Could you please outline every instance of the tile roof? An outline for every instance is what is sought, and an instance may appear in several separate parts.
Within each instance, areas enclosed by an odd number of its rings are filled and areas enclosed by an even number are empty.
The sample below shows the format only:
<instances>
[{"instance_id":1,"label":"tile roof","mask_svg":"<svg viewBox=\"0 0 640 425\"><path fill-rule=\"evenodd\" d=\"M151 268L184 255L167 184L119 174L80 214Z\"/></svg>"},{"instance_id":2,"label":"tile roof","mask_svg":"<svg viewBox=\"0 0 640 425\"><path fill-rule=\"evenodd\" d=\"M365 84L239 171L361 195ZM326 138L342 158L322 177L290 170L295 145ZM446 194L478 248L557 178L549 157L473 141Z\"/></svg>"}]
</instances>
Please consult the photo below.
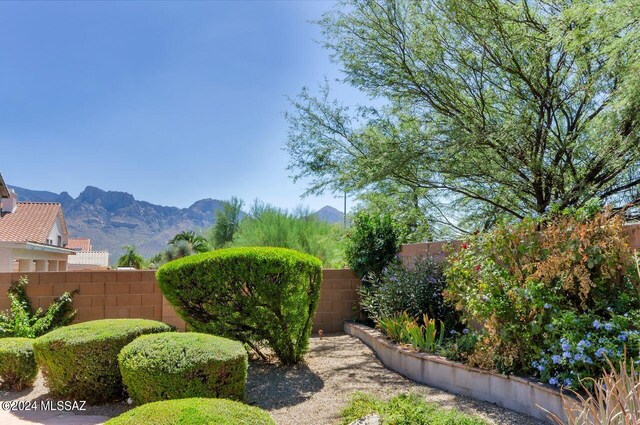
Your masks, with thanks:
<instances>
[{"instance_id":1,"label":"tile roof","mask_svg":"<svg viewBox=\"0 0 640 425\"><path fill-rule=\"evenodd\" d=\"M84 251L91 251L91 244L90 239L75 239L69 238L68 241L67 248L70 249Z\"/></svg>"},{"instance_id":2,"label":"tile roof","mask_svg":"<svg viewBox=\"0 0 640 425\"><path fill-rule=\"evenodd\" d=\"M0 175L0 197L4 198L8 198L10 195L10 194L9 190L4 181L1 172Z\"/></svg>"},{"instance_id":3,"label":"tile roof","mask_svg":"<svg viewBox=\"0 0 640 425\"><path fill-rule=\"evenodd\" d=\"M66 230L62 213L61 205L57 203L31 202L19 202L15 212L3 214L0 218L0 241L21 242L34 242L46 244L48 237L57 218L61 217L63 234Z\"/></svg>"}]
</instances>

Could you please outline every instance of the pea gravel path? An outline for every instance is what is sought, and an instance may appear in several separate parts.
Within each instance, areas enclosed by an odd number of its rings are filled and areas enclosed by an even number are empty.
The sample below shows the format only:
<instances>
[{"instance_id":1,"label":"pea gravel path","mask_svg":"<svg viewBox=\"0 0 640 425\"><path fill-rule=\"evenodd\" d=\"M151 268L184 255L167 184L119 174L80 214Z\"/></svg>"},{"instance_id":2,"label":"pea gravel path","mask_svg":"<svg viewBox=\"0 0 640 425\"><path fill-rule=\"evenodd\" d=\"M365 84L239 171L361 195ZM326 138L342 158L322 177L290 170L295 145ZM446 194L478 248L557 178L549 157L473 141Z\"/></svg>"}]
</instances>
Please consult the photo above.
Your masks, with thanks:
<instances>
[{"instance_id":1,"label":"pea gravel path","mask_svg":"<svg viewBox=\"0 0 640 425\"><path fill-rule=\"evenodd\" d=\"M313 337L310 342L310 349L303 364L286 367L253 360L250 365L247 389L247 402L268 410L278 425L333 425L339 422L339 411L346 405L351 394L357 390L373 393L385 397L404 392L416 392L423 395L430 401L435 401L446 407L457 407L468 413L477 414L493 424L541 425L541 421L486 403L455 395L413 382L385 368L366 345L356 338L340 334L327 336L323 338ZM89 407L83 412L0 412L0 425L38 424L57 425L98 425L130 408L125 402ZM40 375L34 388L18 393L0 391L0 401L15 400L48 400L49 395Z\"/></svg>"},{"instance_id":2,"label":"pea gravel path","mask_svg":"<svg viewBox=\"0 0 640 425\"><path fill-rule=\"evenodd\" d=\"M341 334L311 339L309 352L305 358L305 364L287 367L282 367L260 362L252 362L249 369L248 388L248 403L267 409L279 425L310 425L335 424L339 422L339 411L346 405L351 394L358 390L373 393L386 398L402 392L415 392L423 395L430 401L435 401L446 407L456 407L465 412L479 415L493 424L541 425L543 422L488 403L474 400L466 397L458 396L414 382L384 367L370 348L355 337Z\"/></svg>"}]
</instances>

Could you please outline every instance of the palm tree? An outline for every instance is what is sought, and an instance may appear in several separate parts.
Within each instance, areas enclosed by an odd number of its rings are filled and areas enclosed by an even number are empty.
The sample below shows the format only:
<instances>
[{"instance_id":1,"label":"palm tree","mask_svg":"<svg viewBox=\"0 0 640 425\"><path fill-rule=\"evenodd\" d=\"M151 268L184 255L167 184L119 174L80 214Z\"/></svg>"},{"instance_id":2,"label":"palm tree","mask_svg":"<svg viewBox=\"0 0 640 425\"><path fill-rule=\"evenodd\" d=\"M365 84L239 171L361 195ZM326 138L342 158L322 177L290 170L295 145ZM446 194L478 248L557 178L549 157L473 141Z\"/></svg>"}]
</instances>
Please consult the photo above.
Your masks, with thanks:
<instances>
[{"instance_id":1,"label":"palm tree","mask_svg":"<svg viewBox=\"0 0 640 425\"><path fill-rule=\"evenodd\" d=\"M178 242L182 241L187 242L192 246L194 252L198 252L199 253L209 251L209 246L207 241L203 236L198 235L193 231L184 231L177 234L167 243L170 245L177 246Z\"/></svg>"},{"instance_id":2,"label":"palm tree","mask_svg":"<svg viewBox=\"0 0 640 425\"><path fill-rule=\"evenodd\" d=\"M242 218L242 208L244 204L243 201L233 196L229 201L225 201L221 209L216 210L216 222L211 232L211 239L215 248L220 248L232 241L236 231Z\"/></svg>"},{"instance_id":3,"label":"palm tree","mask_svg":"<svg viewBox=\"0 0 640 425\"><path fill-rule=\"evenodd\" d=\"M125 254L119 258L118 263L118 267L132 267L137 269L141 269L144 262L144 259L138 254L134 245L124 246L123 249L125 249Z\"/></svg>"}]
</instances>

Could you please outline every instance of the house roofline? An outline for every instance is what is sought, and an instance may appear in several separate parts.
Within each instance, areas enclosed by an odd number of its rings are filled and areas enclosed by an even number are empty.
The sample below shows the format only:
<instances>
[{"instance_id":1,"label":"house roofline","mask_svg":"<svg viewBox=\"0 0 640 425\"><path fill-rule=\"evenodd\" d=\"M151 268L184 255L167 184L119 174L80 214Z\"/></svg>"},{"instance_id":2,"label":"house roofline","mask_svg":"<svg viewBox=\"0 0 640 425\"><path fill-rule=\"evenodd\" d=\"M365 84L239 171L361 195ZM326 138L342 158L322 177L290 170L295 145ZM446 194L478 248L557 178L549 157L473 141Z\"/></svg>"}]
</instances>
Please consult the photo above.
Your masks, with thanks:
<instances>
[{"instance_id":1,"label":"house roofline","mask_svg":"<svg viewBox=\"0 0 640 425\"><path fill-rule=\"evenodd\" d=\"M42 244L43 243L24 241L26 242L4 241L0 241L0 248L21 249L28 249L32 250L56 253L72 255L75 255L76 251L67 248L59 247L54 245Z\"/></svg>"}]
</instances>

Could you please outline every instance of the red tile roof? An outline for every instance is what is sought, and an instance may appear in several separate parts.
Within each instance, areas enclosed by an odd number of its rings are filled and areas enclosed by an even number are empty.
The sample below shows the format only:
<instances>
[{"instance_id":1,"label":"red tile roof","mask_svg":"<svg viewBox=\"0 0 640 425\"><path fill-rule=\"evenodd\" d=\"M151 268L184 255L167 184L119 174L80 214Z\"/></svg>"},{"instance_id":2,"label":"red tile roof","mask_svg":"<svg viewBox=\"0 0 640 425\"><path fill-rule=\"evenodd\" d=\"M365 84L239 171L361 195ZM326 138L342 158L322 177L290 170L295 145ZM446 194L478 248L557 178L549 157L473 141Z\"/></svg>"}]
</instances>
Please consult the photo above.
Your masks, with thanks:
<instances>
[{"instance_id":1,"label":"red tile roof","mask_svg":"<svg viewBox=\"0 0 640 425\"><path fill-rule=\"evenodd\" d=\"M15 212L3 214L0 218L0 241L21 242L34 242L46 244L48 237L57 218L61 217L62 227L61 232L66 234L66 228L62 214L61 204L55 203L24 202L19 202Z\"/></svg>"},{"instance_id":2,"label":"red tile roof","mask_svg":"<svg viewBox=\"0 0 640 425\"><path fill-rule=\"evenodd\" d=\"M67 248L70 249L84 251L91 251L91 246L90 239L75 239L69 238L68 241Z\"/></svg>"}]
</instances>

